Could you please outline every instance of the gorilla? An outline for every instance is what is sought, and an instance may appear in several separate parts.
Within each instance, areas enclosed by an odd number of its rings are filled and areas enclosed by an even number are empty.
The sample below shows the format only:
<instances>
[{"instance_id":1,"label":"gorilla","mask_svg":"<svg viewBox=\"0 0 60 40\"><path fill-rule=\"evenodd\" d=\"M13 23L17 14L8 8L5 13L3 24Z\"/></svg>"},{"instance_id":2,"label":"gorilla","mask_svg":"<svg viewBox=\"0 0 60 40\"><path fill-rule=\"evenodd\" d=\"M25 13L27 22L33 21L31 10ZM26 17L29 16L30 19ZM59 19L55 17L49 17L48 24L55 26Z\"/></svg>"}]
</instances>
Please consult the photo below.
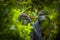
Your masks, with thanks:
<instances>
[{"instance_id":1,"label":"gorilla","mask_svg":"<svg viewBox=\"0 0 60 40\"><path fill-rule=\"evenodd\" d=\"M32 26L32 23L30 17L26 14L24 13L22 14L18 17L18 19L22 25L28 25L26 24L31 23Z\"/></svg>"},{"instance_id":2,"label":"gorilla","mask_svg":"<svg viewBox=\"0 0 60 40\"><path fill-rule=\"evenodd\" d=\"M33 25L34 30L31 32L31 40L43 40L43 39L42 36L43 38L43 33L40 27L41 26L41 22L45 21L47 17L46 12L47 11L42 10L38 12L38 19L37 20Z\"/></svg>"}]
</instances>

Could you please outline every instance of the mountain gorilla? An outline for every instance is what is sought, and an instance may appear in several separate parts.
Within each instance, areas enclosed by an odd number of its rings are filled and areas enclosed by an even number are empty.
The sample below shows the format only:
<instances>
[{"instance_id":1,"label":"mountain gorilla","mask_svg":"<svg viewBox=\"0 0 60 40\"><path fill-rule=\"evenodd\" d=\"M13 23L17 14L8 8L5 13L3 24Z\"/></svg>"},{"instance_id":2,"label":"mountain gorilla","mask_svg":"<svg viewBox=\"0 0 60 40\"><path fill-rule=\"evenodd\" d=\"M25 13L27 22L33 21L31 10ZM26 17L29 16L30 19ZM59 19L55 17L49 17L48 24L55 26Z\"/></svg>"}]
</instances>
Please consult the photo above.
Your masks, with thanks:
<instances>
[{"instance_id":1,"label":"mountain gorilla","mask_svg":"<svg viewBox=\"0 0 60 40\"><path fill-rule=\"evenodd\" d=\"M26 14L21 14L18 19L22 25L28 25L26 24L31 23L31 25L32 25L30 17Z\"/></svg>"},{"instance_id":2,"label":"mountain gorilla","mask_svg":"<svg viewBox=\"0 0 60 40\"><path fill-rule=\"evenodd\" d=\"M31 33L31 40L43 40L43 39L42 36L43 38L43 33L40 27L41 27L41 23L47 19L47 15L46 14L47 12L43 10L41 11L39 11L38 14L38 18L36 22L34 23L33 27L34 29Z\"/></svg>"}]
</instances>

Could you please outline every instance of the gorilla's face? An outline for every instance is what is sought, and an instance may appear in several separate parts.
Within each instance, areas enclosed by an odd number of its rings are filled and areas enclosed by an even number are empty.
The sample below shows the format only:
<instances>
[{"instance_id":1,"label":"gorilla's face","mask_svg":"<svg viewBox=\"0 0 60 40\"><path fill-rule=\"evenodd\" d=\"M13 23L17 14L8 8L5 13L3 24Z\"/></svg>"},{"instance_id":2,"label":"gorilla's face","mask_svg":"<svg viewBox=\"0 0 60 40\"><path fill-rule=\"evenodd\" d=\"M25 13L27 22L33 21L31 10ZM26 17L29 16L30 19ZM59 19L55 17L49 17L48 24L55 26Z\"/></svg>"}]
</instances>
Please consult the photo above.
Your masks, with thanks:
<instances>
[{"instance_id":1,"label":"gorilla's face","mask_svg":"<svg viewBox=\"0 0 60 40\"><path fill-rule=\"evenodd\" d=\"M38 12L38 19L39 21L43 21L47 19L47 12L43 10L42 10Z\"/></svg>"},{"instance_id":2,"label":"gorilla's face","mask_svg":"<svg viewBox=\"0 0 60 40\"><path fill-rule=\"evenodd\" d=\"M28 20L24 20L23 22L26 26L27 25L29 21Z\"/></svg>"},{"instance_id":3,"label":"gorilla's face","mask_svg":"<svg viewBox=\"0 0 60 40\"><path fill-rule=\"evenodd\" d=\"M39 21L43 21L46 20L46 15L39 15L38 17Z\"/></svg>"},{"instance_id":4,"label":"gorilla's face","mask_svg":"<svg viewBox=\"0 0 60 40\"><path fill-rule=\"evenodd\" d=\"M20 23L24 25L27 25L29 21L29 20L25 18L21 18L21 19Z\"/></svg>"},{"instance_id":5,"label":"gorilla's face","mask_svg":"<svg viewBox=\"0 0 60 40\"><path fill-rule=\"evenodd\" d=\"M41 15L43 16L39 16L40 20L46 20L46 15Z\"/></svg>"}]
</instances>

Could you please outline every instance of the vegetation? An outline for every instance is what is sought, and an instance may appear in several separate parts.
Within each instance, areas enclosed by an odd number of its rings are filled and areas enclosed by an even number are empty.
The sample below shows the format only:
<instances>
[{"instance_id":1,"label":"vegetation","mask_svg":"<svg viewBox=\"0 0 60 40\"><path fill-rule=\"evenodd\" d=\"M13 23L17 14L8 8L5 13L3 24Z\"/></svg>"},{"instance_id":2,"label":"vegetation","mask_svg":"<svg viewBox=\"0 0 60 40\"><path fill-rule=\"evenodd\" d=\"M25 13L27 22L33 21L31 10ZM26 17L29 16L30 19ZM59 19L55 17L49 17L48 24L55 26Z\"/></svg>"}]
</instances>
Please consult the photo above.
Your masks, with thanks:
<instances>
[{"instance_id":1,"label":"vegetation","mask_svg":"<svg viewBox=\"0 0 60 40\"><path fill-rule=\"evenodd\" d=\"M19 21L18 20L18 16L23 13L25 13L29 15L31 19L33 24L34 24L34 23L37 19L37 15L39 10L43 10L48 11L49 15L48 16L50 20L51 21L46 20L42 25L43 25L42 28L42 30L46 30L44 31L43 31L45 35L45 36L49 36L49 40L54 40L58 37L60 36L58 36L60 31L59 32L60 28L59 30L60 26L59 28L60 24L60 19L59 21L60 17L59 14L60 16L59 12L60 14L60 10L59 6L60 8L59 3L60 5L59 0L55 1L57 0L0 0L0 40L30 40L30 33L32 29L32 25L31 27L30 22L29 24L25 26L26 25L21 25ZM47 32L47 33L46 34L46 32ZM49 35L46 35L47 34ZM45 39L44 38L44 40L45 40Z\"/></svg>"}]
</instances>

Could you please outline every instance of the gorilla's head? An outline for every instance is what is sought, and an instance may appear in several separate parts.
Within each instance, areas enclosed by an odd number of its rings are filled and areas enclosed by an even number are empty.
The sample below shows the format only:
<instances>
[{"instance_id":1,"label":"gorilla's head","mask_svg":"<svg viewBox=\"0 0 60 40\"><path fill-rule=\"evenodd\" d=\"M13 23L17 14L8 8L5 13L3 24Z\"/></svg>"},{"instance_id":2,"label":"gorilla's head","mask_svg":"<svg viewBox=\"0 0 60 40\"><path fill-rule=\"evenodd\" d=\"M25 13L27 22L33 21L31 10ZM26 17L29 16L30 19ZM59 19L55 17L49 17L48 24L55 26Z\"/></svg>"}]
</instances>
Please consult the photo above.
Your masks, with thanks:
<instances>
[{"instance_id":1,"label":"gorilla's head","mask_svg":"<svg viewBox=\"0 0 60 40\"><path fill-rule=\"evenodd\" d=\"M26 25L30 22L31 22L31 21L30 17L26 14L21 14L18 19L19 20L21 24Z\"/></svg>"},{"instance_id":2,"label":"gorilla's head","mask_svg":"<svg viewBox=\"0 0 60 40\"><path fill-rule=\"evenodd\" d=\"M38 14L38 19L39 21L43 21L47 19L47 11L41 10L43 11L39 11Z\"/></svg>"}]
</instances>

